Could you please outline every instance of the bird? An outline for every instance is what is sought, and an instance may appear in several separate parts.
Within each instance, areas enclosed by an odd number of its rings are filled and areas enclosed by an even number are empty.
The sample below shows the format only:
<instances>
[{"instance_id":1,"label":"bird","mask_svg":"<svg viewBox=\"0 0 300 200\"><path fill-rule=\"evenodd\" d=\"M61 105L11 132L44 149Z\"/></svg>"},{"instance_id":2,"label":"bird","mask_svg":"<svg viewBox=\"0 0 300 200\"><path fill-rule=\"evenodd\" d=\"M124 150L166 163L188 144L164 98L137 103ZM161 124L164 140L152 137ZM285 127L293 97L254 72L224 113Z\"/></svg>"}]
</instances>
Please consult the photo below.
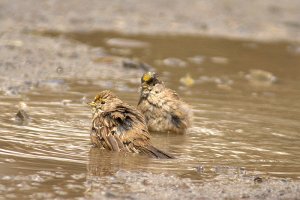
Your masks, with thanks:
<instances>
[{"instance_id":1,"label":"bird","mask_svg":"<svg viewBox=\"0 0 300 200\"><path fill-rule=\"evenodd\" d=\"M111 151L123 151L135 153L144 154L154 158L161 158L165 159L174 158L173 156L153 146L151 142L151 138L143 115L134 107L127 104L118 98L115 94L108 90L104 90L97 94L92 102L88 103L92 109L92 123L90 136L91 142L94 146L104 148Z\"/></svg>"},{"instance_id":2,"label":"bird","mask_svg":"<svg viewBox=\"0 0 300 200\"><path fill-rule=\"evenodd\" d=\"M142 75L141 80L141 85L140 96L137 108L144 114L145 118L149 131L169 133L184 134L186 133L188 128L192 126L192 121L193 113L191 108L188 104L181 100L177 93L173 90L166 87L164 83L160 80L157 73L153 72L147 72Z\"/></svg>"}]
</instances>

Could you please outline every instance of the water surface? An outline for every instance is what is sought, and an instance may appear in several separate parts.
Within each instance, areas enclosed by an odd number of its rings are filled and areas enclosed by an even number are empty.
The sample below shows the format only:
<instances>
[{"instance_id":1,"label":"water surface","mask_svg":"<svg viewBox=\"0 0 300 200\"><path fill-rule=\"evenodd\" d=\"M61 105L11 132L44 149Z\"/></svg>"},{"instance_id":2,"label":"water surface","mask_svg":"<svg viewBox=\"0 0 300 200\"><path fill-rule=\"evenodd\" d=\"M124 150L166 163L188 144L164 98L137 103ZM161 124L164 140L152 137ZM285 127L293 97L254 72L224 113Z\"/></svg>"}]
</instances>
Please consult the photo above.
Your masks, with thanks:
<instances>
[{"instance_id":1,"label":"water surface","mask_svg":"<svg viewBox=\"0 0 300 200\"><path fill-rule=\"evenodd\" d=\"M26 93L16 96L0 95L0 131L0 173L1 177L0 190L5 191L7 197L19 197L18 195L33 195L32 198L75 197L83 197L90 189L90 178L111 176L120 170L164 173L184 178L190 178L196 183L209 182L243 173L272 177L300 179L300 122L300 85L299 81L300 69L300 56L297 45L285 43L258 43L251 41L242 41L192 36L152 36L142 35L130 36L107 32L77 33L61 33L50 31L42 34L53 37L60 36L95 47L102 47L107 54L106 58L100 57L90 62L107 62L107 58L116 59L121 56L140 60L153 66L165 82L167 86L177 91L183 99L194 108L194 124L187 135L153 134L153 143L176 156L176 160L156 160L137 155L120 154L92 148L89 143L90 111L86 104L87 99L92 99L96 92L105 89L111 89L123 100L133 105L137 104L139 82L141 71L125 73L126 69L117 75L82 78L70 78L67 71L64 75L52 80ZM25 124L17 124L14 119L18 104L22 101L27 104L30 121ZM114 184L109 181L105 184Z\"/></svg>"}]
</instances>

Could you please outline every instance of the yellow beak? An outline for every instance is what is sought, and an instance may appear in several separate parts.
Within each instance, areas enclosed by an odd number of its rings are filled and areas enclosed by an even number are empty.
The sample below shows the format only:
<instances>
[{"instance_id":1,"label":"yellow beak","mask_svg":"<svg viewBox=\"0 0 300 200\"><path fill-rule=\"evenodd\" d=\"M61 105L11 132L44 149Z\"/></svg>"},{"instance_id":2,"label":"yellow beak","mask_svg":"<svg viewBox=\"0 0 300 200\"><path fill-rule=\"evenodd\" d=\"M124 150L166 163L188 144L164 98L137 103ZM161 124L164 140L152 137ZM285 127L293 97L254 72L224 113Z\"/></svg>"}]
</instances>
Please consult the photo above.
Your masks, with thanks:
<instances>
[{"instance_id":1,"label":"yellow beak","mask_svg":"<svg viewBox=\"0 0 300 200\"><path fill-rule=\"evenodd\" d=\"M96 107L96 103L93 101L89 103L87 103L87 104L92 107Z\"/></svg>"}]
</instances>

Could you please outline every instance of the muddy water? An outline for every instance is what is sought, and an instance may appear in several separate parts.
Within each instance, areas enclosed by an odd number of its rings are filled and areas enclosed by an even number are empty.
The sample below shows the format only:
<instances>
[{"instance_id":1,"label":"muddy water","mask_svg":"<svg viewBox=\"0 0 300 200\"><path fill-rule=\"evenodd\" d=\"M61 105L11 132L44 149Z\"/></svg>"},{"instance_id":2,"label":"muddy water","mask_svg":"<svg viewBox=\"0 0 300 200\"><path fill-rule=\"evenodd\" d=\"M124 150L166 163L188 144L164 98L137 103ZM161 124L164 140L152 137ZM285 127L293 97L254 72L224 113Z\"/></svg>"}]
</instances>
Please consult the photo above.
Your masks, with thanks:
<instances>
[{"instance_id":1,"label":"muddy water","mask_svg":"<svg viewBox=\"0 0 300 200\"><path fill-rule=\"evenodd\" d=\"M67 73L27 93L17 96L0 95L0 131L0 172L1 176L0 189L8 197L14 198L29 194L31 198L76 197L83 197L90 194L93 180L98 177L110 177L120 170L139 172L165 173L183 178L190 178L196 183L202 183L230 178L238 174L250 174L268 177L300 178L300 85L299 81L300 69L300 61L299 46L285 43L257 43L250 41L234 41L222 39L179 36L129 36L106 32L80 33L66 33L48 32L42 34L53 37L60 36L87 44L94 47L101 47L106 51L108 58L101 57L90 61L99 63L116 58L110 56L123 56L144 61L154 67L168 87L178 91L182 98L192 106L195 114L193 126L187 135L152 134L155 145L177 156L175 160L156 160L137 155L119 154L92 148L89 143L90 110L86 105L86 100L92 98L97 91L104 89L112 89L126 102L135 105L138 99L138 89L141 72L123 74L114 79L100 77L80 78L70 78ZM15 121L14 116L17 111L17 104L25 101L30 119L27 123L20 124ZM112 178L103 180L107 188L118 187Z\"/></svg>"}]
</instances>

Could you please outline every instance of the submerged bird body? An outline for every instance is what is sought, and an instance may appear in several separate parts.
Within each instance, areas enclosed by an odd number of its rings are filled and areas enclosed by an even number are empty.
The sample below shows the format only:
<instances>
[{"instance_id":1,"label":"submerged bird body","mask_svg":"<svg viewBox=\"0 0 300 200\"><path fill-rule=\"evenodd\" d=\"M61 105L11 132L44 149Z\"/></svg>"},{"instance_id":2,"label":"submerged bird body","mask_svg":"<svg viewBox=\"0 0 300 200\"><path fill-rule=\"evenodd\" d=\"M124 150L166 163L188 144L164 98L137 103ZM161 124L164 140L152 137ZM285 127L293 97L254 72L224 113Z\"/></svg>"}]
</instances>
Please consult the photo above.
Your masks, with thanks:
<instances>
[{"instance_id":1,"label":"submerged bird body","mask_svg":"<svg viewBox=\"0 0 300 200\"><path fill-rule=\"evenodd\" d=\"M187 129L191 126L192 115L192 111L190 107L184 102L180 99L176 92L170 89L165 87L164 83L158 79L156 73L152 72L148 72L143 75L141 79L142 85L141 96L138 105L138 109L144 114L148 128L151 131L163 132L180 133L185 133Z\"/></svg>"},{"instance_id":2,"label":"submerged bird body","mask_svg":"<svg viewBox=\"0 0 300 200\"><path fill-rule=\"evenodd\" d=\"M148 155L152 157L161 158L172 158L172 156L156 148L151 144L150 137L146 124L144 117L138 110L131 106L123 102L117 97L109 91L101 91L90 104L93 109L92 129L90 135L92 144L99 147L114 151L126 151L136 153L140 153Z\"/></svg>"}]
</instances>

